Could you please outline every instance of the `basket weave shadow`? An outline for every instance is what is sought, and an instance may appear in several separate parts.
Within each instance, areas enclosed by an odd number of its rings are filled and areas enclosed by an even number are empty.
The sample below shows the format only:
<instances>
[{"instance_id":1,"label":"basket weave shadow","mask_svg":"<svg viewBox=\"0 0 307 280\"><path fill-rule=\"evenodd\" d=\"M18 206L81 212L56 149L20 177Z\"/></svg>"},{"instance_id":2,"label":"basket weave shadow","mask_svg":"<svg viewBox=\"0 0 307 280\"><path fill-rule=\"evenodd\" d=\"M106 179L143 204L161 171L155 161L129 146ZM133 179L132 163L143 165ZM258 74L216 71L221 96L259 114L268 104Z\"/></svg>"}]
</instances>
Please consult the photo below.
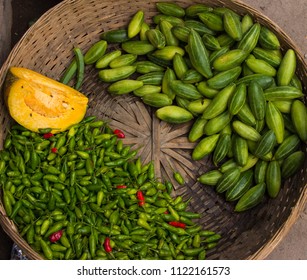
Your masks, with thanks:
<instances>
[{"instance_id":1,"label":"basket weave shadow","mask_svg":"<svg viewBox=\"0 0 307 280\"><path fill-rule=\"evenodd\" d=\"M141 149L139 154L144 162L154 159L156 166L156 176L163 178L172 178L172 169L178 170L186 177L187 186L181 187L175 184L176 194L191 198L191 211L199 211L202 215L201 222L206 229L214 230L223 236L217 248L208 253L208 259L264 259L275 247L286 234L299 215L305 205L307 196L306 186L307 178L307 159L299 174L284 183L280 193L276 199L265 199L264 203L245 213L237 214L233 212L234 205L227 202L211 188L202 186L195 180L199 175L214 167L209 156L199 162L191 161L191 150L195 144L189 143L186 136L192 123L181 125L171 125L160 121L154 117L153 111L137 99L129 97L112 98L105 91L106 85L99 81L96 70L92 67L88 67L86 71L85 80L81 91L89 97L88 115L96 115L110 120L110 126L125 130L126 136L125 143ZM144 10L147 21L157 13L155 6L155 1L145 1L135 0L131 1L67 0L59 4L47 12L31 27L14 48L0 71L0 85L2 85L9 66L19 66L26 67L58 80L72 59L74 45L85 51L95 42L99 40L99 36L103 31L125 27L133 14L140 9ZM297 74L303 83L305 94L307 91L306 66L299 50L287 35L269 19L250 7L242 3L231 1L205 0L201 2L210 6L227 6L242 15L248 13L252 15L255 20L272 29L278 36L283 50L290 48L294 49L298 54L297 61ZM14 224L7 217L1 201L0 206L0 217L1 225L7 233L21 248L30 259L43 259L40 255L35 252L18 233ZM5 106L2 93L0 103L0 149L12 121ZM199 1L175 1L184 8Z\"/></svg>"}]
</instances>

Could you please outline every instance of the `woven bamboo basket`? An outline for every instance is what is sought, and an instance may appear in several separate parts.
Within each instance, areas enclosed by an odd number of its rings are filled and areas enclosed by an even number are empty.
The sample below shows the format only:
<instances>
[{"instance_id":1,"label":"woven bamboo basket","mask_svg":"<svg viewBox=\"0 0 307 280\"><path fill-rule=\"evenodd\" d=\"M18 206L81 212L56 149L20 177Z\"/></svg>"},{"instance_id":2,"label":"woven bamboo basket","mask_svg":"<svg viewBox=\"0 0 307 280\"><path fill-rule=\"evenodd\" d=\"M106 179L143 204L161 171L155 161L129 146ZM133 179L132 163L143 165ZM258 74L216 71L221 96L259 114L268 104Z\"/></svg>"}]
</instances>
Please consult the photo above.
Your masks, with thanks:
<instances>
[{"instance_id":1,"label":"woven bamboo basket","mask_svg":"<svg viewBox=\"0 0 307 280\"><path fill-rule=\"evenodd\" d=\"M126 135L125 143L140 149L139 154L144 162L155 160L156 176L173 180L172 170L177 170L185 176L187 184L182 186L175 185L175 194L192 198L190 211L196 211L202 214L201 222L205 228L215 231L223 236L217 247L208 254L207 259L264 259L285 236L305 206L307 195L306 185L307 179L307 159L299 173L284 183L277 199L266 198L262 204L246 212L237 214L233 210L233 205L228 203L211 188L200 185L196 180L198 176L214 166L209 156L199 162L191 161L191 151L196 145L188 142L187 136L191 123L180 125L173 125L161 122L154 116L154 111L136 98L126 97L115 98L106 93L106 85L99 81L96 70L90 67L86 69L85 80L81 91L89 97L88 114L110 119L110 125L125 131ZM12 51L0 72L0 84L2 86L9 66L26 67L58 80L72 59L74 45L85 51L95 42L99 41L99 35L104 31L125 27L133 14L140 9L144 10L147 22L157 13L155 6L157 0L149 1L133 0L135 1L66 0L57 5L42 16L26 33ZM184 8L198 1L213 7L224 6L232 9L242 15L249 13L257 21L273 30L278 36L283 50L291 48L297 52L297 74L303 84L305 93L307 90L307 67L299 50L292 41L276 24L256 10L240 2L223 0L212 0L194 1L178 0L176 2ZM33 250L19 234L15 226L7 216L1 201L0 206L0 217L1 225L5 231L30 259L43 259L40 255ZM0 148L12 122L1 94L0 107Z\"/></svg>"}]
</instances>

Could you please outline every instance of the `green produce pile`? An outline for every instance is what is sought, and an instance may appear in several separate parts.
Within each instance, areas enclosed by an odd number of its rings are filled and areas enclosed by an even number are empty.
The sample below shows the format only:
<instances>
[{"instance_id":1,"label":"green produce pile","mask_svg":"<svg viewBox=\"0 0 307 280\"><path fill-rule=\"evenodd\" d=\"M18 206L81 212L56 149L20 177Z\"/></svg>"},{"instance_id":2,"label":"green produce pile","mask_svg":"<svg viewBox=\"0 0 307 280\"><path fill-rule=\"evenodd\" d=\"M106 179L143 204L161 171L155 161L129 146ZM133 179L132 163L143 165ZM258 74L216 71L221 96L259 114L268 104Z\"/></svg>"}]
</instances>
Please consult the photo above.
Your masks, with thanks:
<instances>
[{"instance_id":1,"label":"green produce pile","mask_svg":"<svg viewBox=\"0 0 307 280\"><path fill-rule=\"evenodd\" d=\"M296 53L292 48L281 52L279 39L271 30L257 22L248 14L241 16L226 7L209 7L203 4L194 4L184 9L177 4L160 2L155 5L158 12L152 19L153 24L149 25L144 19L144 12L140 10L132 16L126 28L115 30L109 30L101 34L101 40L89 48L82 59L77 57L68 68L61 81L67 83L73 78L77 70L83 69L85 65L93 65L99 72L99 77L103 82L110 83L108 90L112 95L132 94L140 98L146 104L157 108L156 115L159 119L171 123L182 123L195 120L187 137L192 142L198 142L192 153L192 159L197 161L211 155L216 168L196 179L203 184L215 186L218 193L224 195L227 201L236 201L235 211L243 211L249 209L260 203L266 192L272 199L278 196L283 180L291 176L301 168L305 156L300 147L307 139L307 113L303 98L302 85L296 74ZM79 71L77 74L78 86L82 77ZM116 51L112 48L116 44Z\"/></svg>"},{"instance_id":2,"label":"green produce pile","mask_svg":"<svg viewBox=\"0 0 307 280\"><path fill-rule=\"evenodd\" d=\"M205 259L207 250L216 246L221 236L211 231L205 230L198 221L200 214L188 211L189 201L185 201L181 196L174 197L172 193L173 185L168 181L163 183L155 178L153 161L143 165L141 159L136 157L137 151L123 144L124 133L116 128L113 132L106 123L93 117L87 117L80 123L71 127L68 131L53 135L49 129L41 129L39 133L32 132L19 125L13 125L4 143L4 149L0 151L0 185L2 189L4 207L9 218L14 221L21 235L35 251L39 252L47 259ZM182 178L176 173L178 180Z\"/></svg>"}]
</instances>

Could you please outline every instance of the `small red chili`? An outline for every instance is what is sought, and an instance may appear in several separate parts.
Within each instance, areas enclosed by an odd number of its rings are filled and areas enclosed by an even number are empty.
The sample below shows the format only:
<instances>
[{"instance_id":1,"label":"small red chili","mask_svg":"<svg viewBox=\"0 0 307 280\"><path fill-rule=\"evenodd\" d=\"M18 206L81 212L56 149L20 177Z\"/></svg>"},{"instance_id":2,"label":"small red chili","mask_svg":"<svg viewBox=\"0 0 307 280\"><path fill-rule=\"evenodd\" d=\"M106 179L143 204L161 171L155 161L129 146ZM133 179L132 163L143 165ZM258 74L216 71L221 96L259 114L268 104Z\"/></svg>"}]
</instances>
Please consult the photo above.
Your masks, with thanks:
<instances>
[{"instance_id":1,"label":"small red chili","mask_svg":"<svg viewBox=\"0 0 307 280\"><path fill-rule=\"evenodd\" d=\"M169 214L169 212L167 211L165 211L164 214Z\"/></svg>"},{"instance_id":2,"label":"small red chili","mask_svg":"<svg viewBox=\"0 0 307 280\"><path fill-rule=\"evenodd\" d=\"M169 225L176 227L183 228L183 230L186 226L186 224L181 222L175 221L171 221L167 223L169 223Z\"/></svg>"},{"instance_id":3,"label":"small red chili","mask_svg":"<svg viewBox=\"0 0 307 280\"><path fill-rule=\"evenodd\" d=\"M108 253L112 252L112 248L110 244L111 239L108 237L106 237L103 245L106 252Z\"/></svg>"},{"instance_id":4,"label":"small red chili","mask_svg":"<svg viewBox=\"0 0 307 280\"><path fill-rule=\"evenodd\" d=\"M137 191L136 195L138 200L139 200L139 206L144 206L145 202L145 198L142 192L143 191L138 190L140 191Z\"/></svg>"},{"instance_id":5,"label":"small red chili","mask_svg":"<svg viewBox=\"0 0 307 280\"><path fill-rule=\"evenodd\" d=\"M63 234L63 230L58 230L60 231L55 232L49 236L49 238L50 242L54 243L58 241L62 236Z\"/></svg>"},{"instance_id":6,"label":"small red chili","mask_svg":"<svg viewBox=\"0 0 307 280\"><path fill-rule=\"evenodd\" d=\"M112 132L118 137L116 138L125 138L125 136L124 132L118 129L116 129Z\"/></svg>"},{"instance_id":7,"label":"small red chili","mask_svg":"<svg viewBox=\"0 0 307 280\"><path fill-rule=\"evenodd\" d=\"M51 148L51 152L53 153L57 153L58 149L54 147L55 148Z\"/></svg>"},{"instance_id":8,"label":"small red chili","mask_svg":"<svg viewBox=\"0 0 307 280\"><path fill-rule=\"evenodd\" d=\"M143 194L142 191L138 190L136 194L139 201L140 200L141 201L145 199Z\"/></svg>"},{"instance_id":9,"label":"small red chili","mask_svg":"<svg viewBox=\"0 0 307 280\"><path fill-rule=\"evenodd\" d=\"M119 185L115 187L118 189L124 189L128 187L125 185Z\"/></svg>"},{"instance_id":10,"label":"small red chili","mask_svg":"<svg viewBox=\"0 0 307 280\"><path fill-rule=\"evenodd\" d=\"M53 137L55 135L51 133L45 133L43 136L44 139L48 139Z\"/></svg>"}]
</instances>

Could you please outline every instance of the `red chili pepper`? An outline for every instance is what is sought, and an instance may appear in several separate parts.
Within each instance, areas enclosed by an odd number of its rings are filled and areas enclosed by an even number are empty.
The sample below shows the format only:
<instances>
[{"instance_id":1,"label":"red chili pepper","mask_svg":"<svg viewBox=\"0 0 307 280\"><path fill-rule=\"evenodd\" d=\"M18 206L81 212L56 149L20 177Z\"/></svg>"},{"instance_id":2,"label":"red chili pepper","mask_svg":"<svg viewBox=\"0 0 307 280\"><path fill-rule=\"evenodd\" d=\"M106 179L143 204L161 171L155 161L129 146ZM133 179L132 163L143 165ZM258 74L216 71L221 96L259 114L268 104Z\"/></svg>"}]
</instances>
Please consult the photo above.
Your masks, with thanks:
<instances>
[{"instance_id":1,"label":"red chili pepper","mask_svg":"<svg viewBox=\"0 0 307 280\"><path fill-rule=\"evenodd\" d=\"M106 237L103 245L106 252L108 253L112 252L112 248L110 244L111 239L108 237Z\"/></svg>"},{"instance_id":2,"label":"red chili pepper","mask_svg":"<svg viewBox=\"0 0 307 280\"><path fill-rule=\"evenodd\" d=\"M124 132L118 129L116 129L112 132L118 137L116 138L125 138L125 136Z\"/></svg>"},{"instance_id":3,"label":"red chili pepper","mask_svg":"<svg viewBox=\"0 0 307 280\"><path fill-rule=\"evenodd\" d=\"M58 149L54 147L55 148L51 148L51 152L53 153L57 153Z\"/></svg>"},{"instance_id":4,"label":"red chili pepper","mask_svg":"<svg viewBox=\"0 0 307 280\"><path fill-rule=\"evenodd\" d=\"M181 222L175 221L171 221L167 223L169 223L169 225L176 227L183 228L183 230L186 226L186 224Z\"/></svg>"},{"instance_id":5,"label":"red chili pepper","mask_svg":"<svg viewBox=\"0 0 307 280\"><path fill-rule=\"evenodd\" d=\"M54 134L50 133L45 133L43 136L44 139L48 139L54 136Z\"/></svg>"},{"instance_id":6,"label":"red chili pepper","mask_svg":"<svg viewBox=\"0 0 307 280\"><path fill-rule=\"evenodd\" d=\"M145 199L143 194L142 191L138 190L136 194L139 201L140 200L141 201Z\"/></svg>"},{"instance_id":7,"label":"red chili pepper","mask_svg":"<svg viewBox=\"0 0 307 280\"><path fill-rule=\"evenodd\" d=\"M165 211L164 214L169 214L169 212L167 211Z\"/></svg>"},{"instance_id":8,"label":"red chili pepper","mask_svg":"<svg viewBox=\"0 0 307 280\"><path fill-rule=\"evenodd\" d=\"M142 192L143 191L138 190L140 191L137 191L136 195L138 200L139 200L139 206L144 206L145 202L145 198Z\"/></svg>"},{"instance_id":9,"label":"red chili pepper","mask_svg":"<svg viewBox=\"0 0 307 280\"><path fill-rule=\"evenodd\" d=\"M125 185L119 185L115 188L120 189L124 189L128 187Z\"/></svg>"},{"instance_id":10,"label":"red chili pepper","mask_svg":"<svg viewBox=\"0 0 307 280\"><path fill-rule=\"evenodd\" d=\"M54 243L58 241L62 236L63 234L63 230L58 230L60 231L55 232L49 236L49 238L50 242Z\"/></svg>"}]
</instances>

